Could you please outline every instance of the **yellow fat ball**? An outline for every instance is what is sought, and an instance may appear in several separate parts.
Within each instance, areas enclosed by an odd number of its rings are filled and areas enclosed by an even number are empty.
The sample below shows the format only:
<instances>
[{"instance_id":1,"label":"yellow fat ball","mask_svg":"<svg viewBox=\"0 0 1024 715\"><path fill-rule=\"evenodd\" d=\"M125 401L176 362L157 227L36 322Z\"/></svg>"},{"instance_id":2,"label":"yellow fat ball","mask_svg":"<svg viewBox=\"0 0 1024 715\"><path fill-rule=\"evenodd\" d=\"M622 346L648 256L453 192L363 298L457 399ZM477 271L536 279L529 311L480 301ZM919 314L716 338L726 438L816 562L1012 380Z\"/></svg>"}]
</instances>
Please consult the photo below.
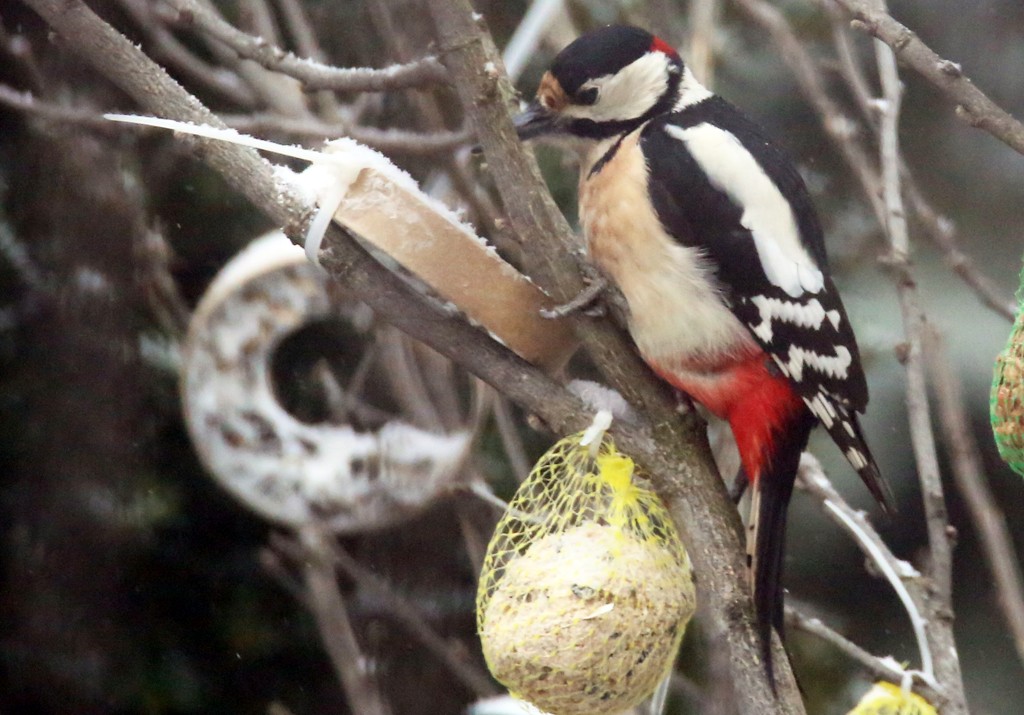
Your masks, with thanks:
<instances>
[{"instance_id":1,"label":"yellow fat ball","mask_svg":"<svg viewBox=\"0 0 1024 715\"><path fill-rule=\"evenodd\" d=\"M695 593L689 560L665 509L654 493L637 483L632 460L618 452L606 439L597 455L579 445L579 436L560 441L543 457L519 489L488 548L478 594L478 625L485 657L493 675L515 695L554 715L610 715L620 713L647 698L671 667L687 623L695 608Z\"/></svg>"},{"instance_id":2,"label":"yellow fat ball","mask_svg":"<svg viewBox=\"0 0 1024 715\"><path fill-rule=\"evenodd\" d=\"M875 684L862 698L848 715L938 715L935 707L922 697L912 692L904 694L900 686L884 681Z\"/></svg>"},{"instance_id":3,"label":"yellow fat ball","mask_svg":"<svg viewBox=\"0 0 1024 715\"><path fill-rule=\"evenodd\" d=\"M652 691L671 665L684 629L695 608L694 586L688 571L672 564L655 545L626 537L612 527L589 522L559 534L547 535L532 545L527 553L510 565L485 610L481 635L485 657L495 677L524 699L555 715L619 713L638 703Z\"/></svg>"}]
</instances>

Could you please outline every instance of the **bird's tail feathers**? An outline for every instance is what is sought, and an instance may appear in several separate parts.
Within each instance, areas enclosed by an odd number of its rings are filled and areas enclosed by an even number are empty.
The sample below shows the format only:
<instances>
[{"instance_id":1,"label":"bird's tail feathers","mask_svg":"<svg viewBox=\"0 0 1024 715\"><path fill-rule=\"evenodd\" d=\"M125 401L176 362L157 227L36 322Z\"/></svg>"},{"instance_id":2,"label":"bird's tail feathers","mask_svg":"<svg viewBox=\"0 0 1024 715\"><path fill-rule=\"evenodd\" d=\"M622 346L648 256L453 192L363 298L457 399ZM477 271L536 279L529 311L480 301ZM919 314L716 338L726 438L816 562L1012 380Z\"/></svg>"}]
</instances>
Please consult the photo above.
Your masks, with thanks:
<instances>
[{"instance_id":1,"label":"bird's tail feathers","mask_svg":"<svg viewBox=\"0 0 1024 715\"><path fill-rule=\"evenodd\" d=\"M771 632L773 627L783 636L783 594L782 581L787 513L801 454L805 447L813 424L809 414L804 413L795 417L800 421L777 430L775 439L771 443L771 451L764 450L759 467L746 466L747 473L753 473L751 480L752 487L751 508L748 528L747 549L758 628L769 680L774 688L775 684L771 645Z\"/></svg>"},{"instance_id":2,"label":"bird's tail feathers","mask_svg":"<svg viewBox=\"0 0 1024 715\"><path fill-rule=\"evenodd\" d=\"M822 420L823 425L844 456L854 468L870 492L886 513L891 514L896 512L895 500L891 488L882 475L865 441L857 414L836 402L831 403L836 418L828 422Z\"/></svg>"}]
</instances>

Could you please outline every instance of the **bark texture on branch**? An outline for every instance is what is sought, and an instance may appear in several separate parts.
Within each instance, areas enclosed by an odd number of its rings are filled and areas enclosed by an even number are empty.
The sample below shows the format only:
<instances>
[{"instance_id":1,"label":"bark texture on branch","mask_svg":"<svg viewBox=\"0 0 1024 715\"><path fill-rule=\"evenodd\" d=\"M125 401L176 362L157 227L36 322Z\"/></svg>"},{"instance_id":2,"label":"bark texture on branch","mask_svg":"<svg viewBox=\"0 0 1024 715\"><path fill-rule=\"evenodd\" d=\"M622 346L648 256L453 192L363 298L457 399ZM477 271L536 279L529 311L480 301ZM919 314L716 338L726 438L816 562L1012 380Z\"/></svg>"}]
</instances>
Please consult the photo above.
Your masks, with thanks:
<instances>
[{"instance_id":1,"label":"bark texture on branch","mask_svg":"<svg viewBox=\"0 0 1024 715\"><path fill-rule=\"evenodd\" d=\"M697 575L705 623L717 647L725 650L737 711L754 714L804 712L785 654L777 649L775 659L780 666L778 699L773 696L761 660L746 581L746 572L736 513L710 457L702 424L692 413L681 421L663 387L639 359L627 337L605 321L577 320L577 333L607 380L651 420L655 442L645 446L629 435L617 436L618 443L653 474L659 494L665 499L691 553ZM428 3L437 29L440 54L475 128L514 231L531 250L527 252L529 274L560 303L574 298L584 287L572 249L578 244L540 179L533 157L524 152L511 124L514 92L501 68L500 55L467 1L433 0Z\"/></svg>"},{"instance_id":2,"label":"bark texture on branch","mask_svg":"<svg viewBox=\"0 0 1024 715\"><path fill-rule=\"evenodd\" d=\"M996 104L965 75L960 65L941 57L922 41L918 35L895 19L876 3L863 0L833 0L855 19L854 26L875 37L889 46L899 60L912 68L956 104L957 114L969 124L987 131L1019 153L1024 154L1024 125Z\"/></svg>"}]
</instances>

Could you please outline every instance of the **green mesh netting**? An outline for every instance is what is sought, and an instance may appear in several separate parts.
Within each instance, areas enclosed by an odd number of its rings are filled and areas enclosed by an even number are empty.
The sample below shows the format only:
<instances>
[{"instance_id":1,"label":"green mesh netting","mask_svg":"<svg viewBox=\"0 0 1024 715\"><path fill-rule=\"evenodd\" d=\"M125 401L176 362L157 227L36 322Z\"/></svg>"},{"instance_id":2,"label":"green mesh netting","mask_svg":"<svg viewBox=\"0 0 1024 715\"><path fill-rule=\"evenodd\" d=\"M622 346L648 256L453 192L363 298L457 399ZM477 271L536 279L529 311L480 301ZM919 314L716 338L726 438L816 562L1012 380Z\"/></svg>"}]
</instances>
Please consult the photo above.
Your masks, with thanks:
<instances>
[{"instance_id":1,"label":"green mesh netting","mask_svg":"<svg viewBox=\"0 0 1024 715\"><path fill-rule=\"evenodd\" d=\"M1019 474L1024 476L1024 312L1021 307L1024 296L1024 271L1021 272L1021 287L1017 294L1018 312L1006 346L996 359L990 399L990 416L996 444L1001 457Z\"/></svg>"}]
</instances>

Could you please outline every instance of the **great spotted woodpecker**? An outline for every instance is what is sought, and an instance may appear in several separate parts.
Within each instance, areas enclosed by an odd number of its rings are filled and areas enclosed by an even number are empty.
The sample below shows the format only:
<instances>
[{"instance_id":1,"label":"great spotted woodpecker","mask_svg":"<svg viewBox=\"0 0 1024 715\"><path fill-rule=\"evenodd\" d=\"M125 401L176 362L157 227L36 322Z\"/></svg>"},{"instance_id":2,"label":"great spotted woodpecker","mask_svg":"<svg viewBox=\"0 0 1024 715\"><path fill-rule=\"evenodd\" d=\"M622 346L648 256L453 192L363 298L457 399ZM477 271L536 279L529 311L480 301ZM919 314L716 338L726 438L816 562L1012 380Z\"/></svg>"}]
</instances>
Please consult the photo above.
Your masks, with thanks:
<instances>
[{"instance_id":1,"label":"great spotted woodpecker","mask_svg":"<svg viewBox=\"0 0 1024 715\"><path fill-rule=\"evenodd\" d=\"M768 673L774 683L769 647L771 627L782 627L782 570L786 514L800 457L813 426L820 422L881 504L891 503L856 417L866 406L868 394L855 337L828 268L821 226L804 183L790 158L736 108L701 85L669 44L637 27L611 26L588 33L562 50L542 79L535 99L515 121L521 139L556 134L582 140L579 209L590 259L621 289L629 306L629 329L643 359L660 377L730 424L752 492L748 558Z\"/></svg>"}]
</instances>

